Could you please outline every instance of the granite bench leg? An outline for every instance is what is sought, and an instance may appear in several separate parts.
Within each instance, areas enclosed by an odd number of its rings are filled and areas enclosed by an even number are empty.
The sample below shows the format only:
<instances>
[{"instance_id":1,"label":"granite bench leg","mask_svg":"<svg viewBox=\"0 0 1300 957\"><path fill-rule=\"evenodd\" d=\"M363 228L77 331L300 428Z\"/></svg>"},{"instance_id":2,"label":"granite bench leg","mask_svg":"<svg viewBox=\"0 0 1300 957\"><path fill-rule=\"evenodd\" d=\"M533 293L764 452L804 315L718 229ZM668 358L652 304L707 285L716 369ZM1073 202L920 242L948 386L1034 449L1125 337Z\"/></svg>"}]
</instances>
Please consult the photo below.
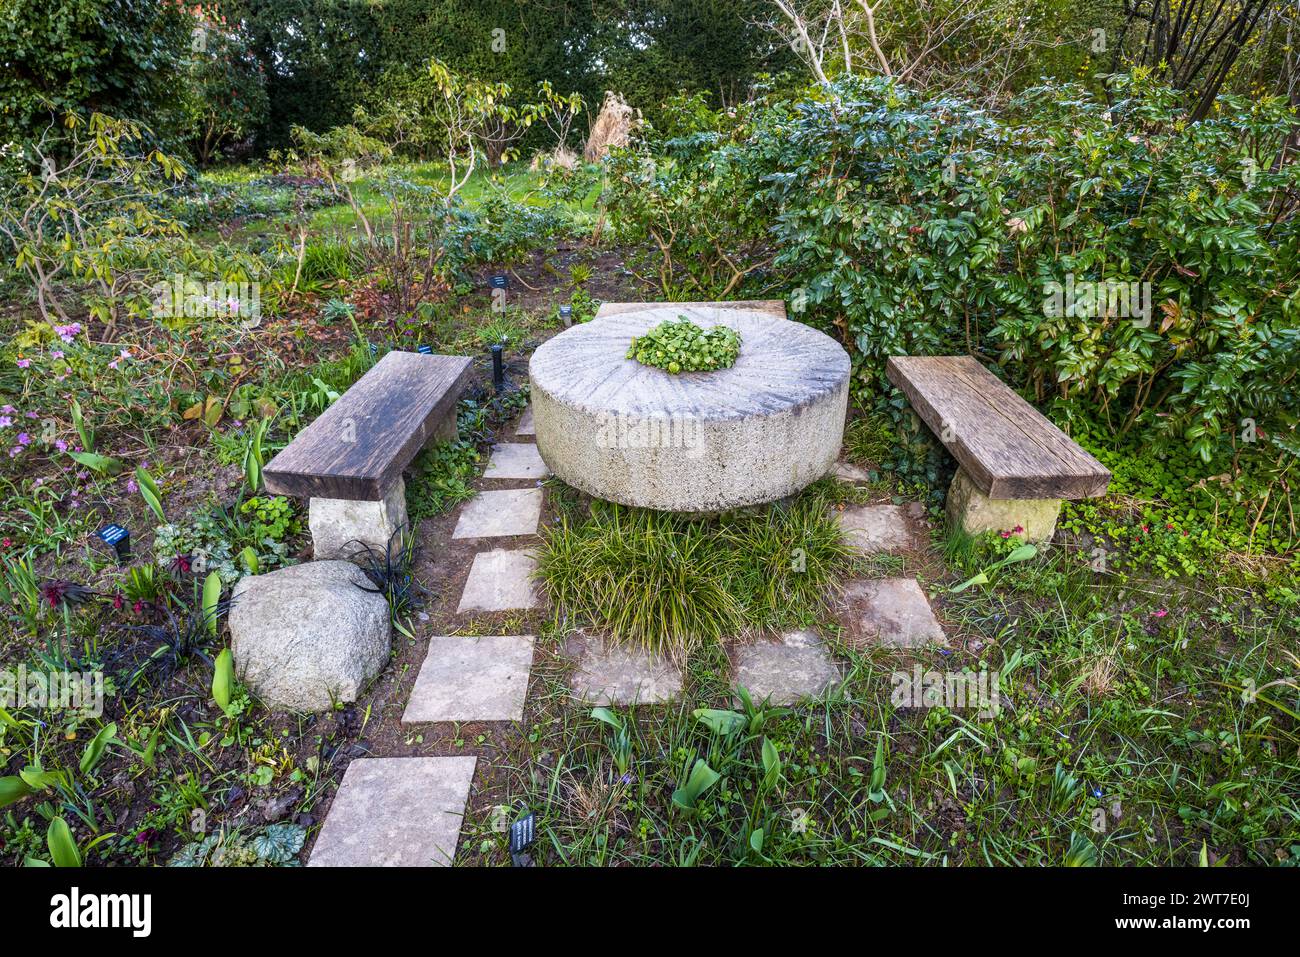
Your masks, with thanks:
<instances>
[{"instance_id":1,"label":"granite bench leg","mask_svg":"<svg viewBox=\"0 0 1300 957\"><path fill-rule=\"evenodd\" d=\"M949 524L974 534L990 531L998 532L1015 529L1018 525L1024 530L1021 534L1027 541L1044 542L1052 539L1062 503L1061 499L994 499L987 496L970 480L963 469L959 469L953 479L948 492L946 506Z\"/></svg>"},{"instance_id":2,"label":"granite bench leg","mask_svg":"<svg viewBox=\"0 0 1300 957\"><path fill-rule=\"evenodd\" d=\"M309 504L309 527L313 543L313 556L316 560L353 558L366 544L382 555L392 539L395 548L400 546L401 537L392 538L397 531L406 527L408 522L404 482L400 476L381 501L346 500L312 497Z\"/></svg>"},{"instance_id":3,"label":"granite bench leg","mask_svg":"<svg viewBox=\"0 0 1300 957\"><path fill-rule=\"evenodd\" d=\"M434 427L424 448L428 448L439 443L453 441L458 438L458 421L457 417L458 403L453 403L450 409Z\"/></svg>"}]
</instances>

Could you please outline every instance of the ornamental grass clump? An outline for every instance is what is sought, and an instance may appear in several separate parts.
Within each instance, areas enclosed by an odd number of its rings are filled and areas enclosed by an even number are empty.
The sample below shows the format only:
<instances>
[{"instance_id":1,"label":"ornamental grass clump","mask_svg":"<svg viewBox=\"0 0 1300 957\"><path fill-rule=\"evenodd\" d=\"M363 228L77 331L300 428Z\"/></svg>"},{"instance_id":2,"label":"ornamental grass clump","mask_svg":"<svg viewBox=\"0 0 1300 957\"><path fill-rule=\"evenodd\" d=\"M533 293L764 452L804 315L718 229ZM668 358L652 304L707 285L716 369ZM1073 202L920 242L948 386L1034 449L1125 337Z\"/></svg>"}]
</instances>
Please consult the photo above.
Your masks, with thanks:
<instances>
[{"instance_id":1,"label":"ornamental grass clump","mask_svg":"<svg viewBox=\"0 0 1300 957\"><path fill-rule=\"evenodd\" d=\"M668 320L632 340L626 357L672 373L710 371L731 367L737 359L742 337L734 330L725 326L716 326L705 330L691 322L683 315L674 320Z\"/></svg>"},{"instance_id":2,"label":"ornamental grass clump","mask_svg":"<svg viewBox=\"0 0 1300 957\"><path fill-rule=\"evenodd\" d=\"M586 518L569 518L543 534L544 542L539 554L539 575L560 613L621 643L667 655L681 663L698 650L746 632L810 626L824 614L833 585L848 574L854 560L821 496L813 492L790 503L708 517L693 517L595 502Z\"/></svg>"}]
</instances>

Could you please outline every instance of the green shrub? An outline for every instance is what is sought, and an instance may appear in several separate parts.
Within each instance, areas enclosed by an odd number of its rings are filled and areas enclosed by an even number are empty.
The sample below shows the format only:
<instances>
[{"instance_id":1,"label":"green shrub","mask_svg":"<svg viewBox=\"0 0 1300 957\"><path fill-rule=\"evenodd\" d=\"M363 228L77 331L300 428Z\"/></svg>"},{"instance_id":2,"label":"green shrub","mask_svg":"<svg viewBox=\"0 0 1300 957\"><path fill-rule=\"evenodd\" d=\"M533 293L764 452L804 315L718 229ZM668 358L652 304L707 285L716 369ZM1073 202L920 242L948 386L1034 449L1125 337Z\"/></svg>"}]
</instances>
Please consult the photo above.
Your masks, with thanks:
<instances>
[{"instance_id":1,"label":"green shrub","mask_svg":"<svg viewBox=\"0 0 1300 957\"><path fill-rule=\"evenodd\" d=\"M1030 89L997 118L956 99L929 100L886 82L850 80L798 103L763 110L753 135L754 159L769 187L761 199L773 208L772 229L804 319L839 335L854 355L861 399L888 394L882 369L889 354L974 353L1061 417L1097 418L1113 435L1131 432L1191 447L1204 463L1227 450L1246 417L1269 431L1291 429L1281 416L1296 404L1300 240L1294 198L1300 165L1271 166L1300 121L1282 100L1222 97L1214 117L1190 124L1174 93L1136 74L1112 79L1112 107L1070 85ZM1100 298L1085 283L1106 283Z\"/></svg>"}]
</instances>

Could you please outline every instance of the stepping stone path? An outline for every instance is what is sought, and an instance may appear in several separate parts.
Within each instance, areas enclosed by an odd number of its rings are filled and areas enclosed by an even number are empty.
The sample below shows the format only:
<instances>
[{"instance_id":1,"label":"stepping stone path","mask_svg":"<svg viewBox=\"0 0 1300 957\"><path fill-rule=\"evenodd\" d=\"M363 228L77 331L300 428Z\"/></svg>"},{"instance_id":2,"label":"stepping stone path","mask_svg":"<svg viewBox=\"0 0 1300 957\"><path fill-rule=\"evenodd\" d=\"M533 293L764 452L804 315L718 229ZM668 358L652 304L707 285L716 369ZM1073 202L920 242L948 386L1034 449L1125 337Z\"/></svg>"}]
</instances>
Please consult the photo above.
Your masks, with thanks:
<instances>
[{"instance_id":1,"label":"stepping stone path","mask_svg":"<svg viewBox=\"0 0 1300 957\"><path fill-rule=\"evenodd\" d=\"M499 636L483 637L437 636L430 638L427 656L417 678L402 720L403 724L446 721L521 721L533 656L534 636Z\"/></svg>"},{"instance_id":2,"label":"stepping stone path","mask_svg":"<svg viewBox=\"0 0 1300 957\"><path fill-rule=\"evenodd\" d=\"M473 612L492 612L531 609L541 604L531 577L536 569L536 561L530 552L526 550L496 550L478 553L475 557L457 611L458 615Z\"/></svg>"},{"instance_id":3,"label":"stepping stone path","mask_svg":"<svg viewBox=\"0 0 1300 957\"><path fill-rule=\"evenodd\" d=\"M357 758L350 763L309 856L309 866L434 866L452 864L476 767L476 757ZM535 647L533 635L455 636L429 636L427 656L415 680L402 720L403 726L447 722L522 722ZM496 444L482 479L520 482L519 487L483 490L462 506L452 537L461 541L537 535L544 495L539 480L550 474L533 442L519 441ZM586 704L623 706L666 702L682 694L683 673L666 658L588 638L574 638L564 652L576 662L570 680L573 696ZM780 641L749 644L735 648L735 679L758 700L783 705L822 695L842 680L841 672L816 632L788 632ZM840 613L848 635L883 645L909 647L945 639L925 595L914 578L849 582ZM542 603L532 580L537 563L530 548L486 548L475 553L456 614L530 610ZM837 516L846 539L865 552L893 551L914 546L913 512L897 505L848 508ZM834 474L849 481L869 481L865 470L840 462ZM527 407L516 429L515 438L533 436L532 406Z\"/></svg>"},{"instance_id":4,"label":"stepping stone path","mask_svg":"<svg viewBox=\"0 0 1300 957\"><path fill-rule=\"evenodd\" d=\"M452 864L477 760L473 757L358 758L350 763L310 855L310 866L423 866ZM430 636L426 658L416 678L402 720L403 725L449 722L522 721L534 650L534 635ZM486 490L462 505L452 538L463 541L537 535L544 494L538 481L549 474L534 444L526 442L499 443L493 450L483 479L520 481L522 487ZM456 614L528 610L541 604L531 578L537 564L529 549L495 549L475 553ZM532 435L530 406L516 430L516 437Z\"/></svg>"},{"instance_id":5,"label":"stepping stone path","mask_svg":"<svg viewBox=\"0 0 1300 957\"><path fill-rule=\"evenodd\" d=\"M550 474L534 443L499 443L494 448L483 476L484 479L541 479Z\"/></svg>"},{"instance_id":6,"label":"stepping stone path","mask_svg":"<svg viewBox=\"0 0 1300 957\"><path fill-rule=\"evenodd\" d=\"M531 404L526 407L524 412L516 429L516 436L533 436L536 434L533 422L533 409Z\"/></svg>"},{"instance_id":7,"label":"stepping stone path","mask_svg":"<svg viewBox=\"0 0 1300 957\"><path fill-rule=\"evenodd\" d=\"M845 587L839 613L840 620L849 636L860 641L888 647L911 648L934 644L945 645L946 639L942 628L935 617L925 593L915 579L893 578L878 580L854 580Z\"/></svg>"},{"instance_id":8,"label":"stepping stone path","mask_svg":"<svg viewBox=\"0 0 1300 957\"><path fill-rule=\"evenodd\" d=\"M401 758L357 758L350 763L311 852L309 866L359 867L372 866L449 866L453 860L477 760L473 757L405 757Z\"/></svg>"},{"instance_id":9,"label":"stepping stone path","mask_svg":"<svg viewBox=\"0 0 1300 957\"><path fill-rule=\"evenodd\" d=\"M755 702L767 700L774 705L791 705L803 699L820 697L827 689L839 683L842 675L818 635L811 631L797 631L784 634L779 642L758 642L739 646L736 650L735 684L745 687Z\"/></svg>"},{"instance_id":10,"label":"stepping stone path","mask_svg":"<svg viewBox=\"0 0 1300 957\"><path fill-rule=\"evenodd\" d=\"M566 654L578 662L569 682L574 695L583 702L600 706L660 703L668 701L679 695L682 689L682 673L668 659L650 654L641 650L606 644L597 639L571 639L566 648Z\"/></svg>"},{"instance_id":11,"label":"stepping stone path","mask_svg":"<svg viewBox=\"0 0 1300 957\"><path fill-rule=\"evenodd\" d=\"M483 491L464 504L453 534L454 539L519 536L536 534L543 501L542 489L532 488Z\"/></svg>"},{"instance_id":12,"label":"stepping stone path","mask_svg":"<svg viewBox=\"0 0 1300 957\"><path fill-rule=\"evenodd\" d=\"M868 554L902 551L914 547L915 537L908 510L901 505L877 505L849 507L835 514L845 541L861 552Z\"/></svg>"}]
</instances>

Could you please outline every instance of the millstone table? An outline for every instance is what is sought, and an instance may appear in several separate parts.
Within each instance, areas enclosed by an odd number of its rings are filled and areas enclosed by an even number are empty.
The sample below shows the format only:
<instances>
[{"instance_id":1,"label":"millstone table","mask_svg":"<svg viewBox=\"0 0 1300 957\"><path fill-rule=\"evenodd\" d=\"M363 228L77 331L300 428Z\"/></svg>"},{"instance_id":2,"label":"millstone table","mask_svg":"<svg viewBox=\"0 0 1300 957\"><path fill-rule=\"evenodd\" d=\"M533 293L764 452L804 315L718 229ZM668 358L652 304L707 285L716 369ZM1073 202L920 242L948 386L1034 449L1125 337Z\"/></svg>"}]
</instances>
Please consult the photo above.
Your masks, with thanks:
<instances>
[{"instance_id":1,"label":"millstone table","mask_svg":"<svg viewBox=\"0 0 1300 957\"><path fill-rule=\"evenodd\" d=\"M793 494L831 471L840 450L846 413L850 360L843 348L827 335L756 305L650 303L601 316L553 337L534 352L529 368L537 447L550 470L565 482L598 498L623 504L675 512L710 512L771 501ZM625 358L632 338L681 315L704 328L726 324L742 336L739 357L732 368L708 372L674 374Z\"/></svg>"}]
</instances>

